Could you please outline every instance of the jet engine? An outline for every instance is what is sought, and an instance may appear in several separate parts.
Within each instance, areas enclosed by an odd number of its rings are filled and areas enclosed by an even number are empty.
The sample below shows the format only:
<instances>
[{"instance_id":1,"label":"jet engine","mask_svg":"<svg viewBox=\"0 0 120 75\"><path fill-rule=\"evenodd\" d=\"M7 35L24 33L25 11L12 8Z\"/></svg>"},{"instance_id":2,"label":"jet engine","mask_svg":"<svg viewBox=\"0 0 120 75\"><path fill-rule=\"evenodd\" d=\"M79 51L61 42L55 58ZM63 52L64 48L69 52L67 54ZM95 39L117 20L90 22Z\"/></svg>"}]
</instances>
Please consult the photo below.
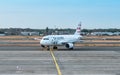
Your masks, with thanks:
<instances>
[{"instance_id":1,"label":"jet engine","mask_svg":"<svg viewBox=\"0 0 120 75\"><path fill-rule=\"evenodd\" d=\"M73 49L73 43L69 43L65 44L65 47L71 49Z\"/></svg>"}]
</instances>

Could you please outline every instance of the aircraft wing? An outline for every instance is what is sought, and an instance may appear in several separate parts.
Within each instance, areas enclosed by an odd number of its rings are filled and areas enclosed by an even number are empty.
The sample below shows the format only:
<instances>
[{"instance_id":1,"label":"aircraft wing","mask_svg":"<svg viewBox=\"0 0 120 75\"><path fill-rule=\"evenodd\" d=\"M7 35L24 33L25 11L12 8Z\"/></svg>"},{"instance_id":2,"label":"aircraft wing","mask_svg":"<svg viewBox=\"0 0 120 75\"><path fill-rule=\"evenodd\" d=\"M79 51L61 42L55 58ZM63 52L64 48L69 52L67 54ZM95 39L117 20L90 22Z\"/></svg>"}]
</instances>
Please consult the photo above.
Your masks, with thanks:
<instances>
[{"instance_id":1,"label":"aircraft wing","mask_svg":"<svg viewBox=\"0 0 120 75\"><path fill-rule=\"evenodd\" d=\"M63 40L58 43L60 43L64 45L64 44L71 43L75 43L72 41Z\"/></svg>"},{"instance_id":2,"label":"aircraft wing","mask_svg":"<svg viewBox=\"0 0 120 75\"><path fill-rule=\"evenodd\" d=\"M84 40L80 40L76 41L76 42L71 40L67 41L65 40L63 40L58 43L60 43L64 45L64 44L71 43L80 43L84 42Z\"/></svg>"}]
</instances>

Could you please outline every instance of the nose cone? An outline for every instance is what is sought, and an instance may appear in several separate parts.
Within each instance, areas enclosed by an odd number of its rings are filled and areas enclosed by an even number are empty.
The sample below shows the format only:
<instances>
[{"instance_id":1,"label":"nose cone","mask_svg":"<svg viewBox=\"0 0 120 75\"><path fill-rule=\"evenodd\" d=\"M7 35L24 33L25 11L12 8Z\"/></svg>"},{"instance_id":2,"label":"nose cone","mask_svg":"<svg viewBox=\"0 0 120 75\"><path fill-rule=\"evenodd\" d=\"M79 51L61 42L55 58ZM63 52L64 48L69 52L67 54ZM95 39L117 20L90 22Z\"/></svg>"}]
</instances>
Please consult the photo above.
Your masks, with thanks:
<instances>
[{"instance_id":1,"label":"nose cone","mask_svg":"<svg viewBox=\"0 0 120 75\"><path fill-rule=\"evenodd\" d=\"M49 45L50 43L50 38L49 40L48 36L46 36L42 38L40 42L41 45Z\"/></svg>"},{"instance_id":2,"label":"nose cone","mask_svg":"<svg viewBox=\"0 0 120 75\"><path fill-rule=\"evenodd\" d=\"M49 45L51 43L47 40L41 40L40 43L42 45Z\"/></svg>"},{"instance_id":3,"label":"nose cone","mask_svg":"<svg viewBox=\"0 0 120 75\"><path fill-rule=\"evenodd\" d=\"M40 44L43 45L44 45L44 41L42 40L40 40Z\"/></svg>"}]
</instances>

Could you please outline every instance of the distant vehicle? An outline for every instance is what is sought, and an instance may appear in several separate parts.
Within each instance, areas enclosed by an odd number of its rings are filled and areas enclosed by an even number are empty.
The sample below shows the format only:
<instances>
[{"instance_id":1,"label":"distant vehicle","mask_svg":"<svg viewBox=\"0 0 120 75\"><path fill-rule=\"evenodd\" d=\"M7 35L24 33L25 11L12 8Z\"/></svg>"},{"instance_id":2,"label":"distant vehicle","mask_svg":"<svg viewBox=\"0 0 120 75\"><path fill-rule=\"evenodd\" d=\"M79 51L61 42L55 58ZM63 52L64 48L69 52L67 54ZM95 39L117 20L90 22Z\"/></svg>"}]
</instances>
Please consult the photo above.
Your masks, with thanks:
<instances>
[{"instance_id":1,"label":"distant vehicle","mask_svg":"<svg viewBox=\"0 0 120 75\"><path fill-rule=\"evenodd\" d=\"M79 23L75 33L72 35L51 35L45 36L41 39L40 43L43 48L47 48L49 51L50 47L50 46L54 48L52 49L57 49L57 46L63 45L67 48L69 49L73 49L74 47L74 43L83 41L81 40L82 36L80 35L81 29L81 22L80 25Z\"/></svg>"}]
</instances>

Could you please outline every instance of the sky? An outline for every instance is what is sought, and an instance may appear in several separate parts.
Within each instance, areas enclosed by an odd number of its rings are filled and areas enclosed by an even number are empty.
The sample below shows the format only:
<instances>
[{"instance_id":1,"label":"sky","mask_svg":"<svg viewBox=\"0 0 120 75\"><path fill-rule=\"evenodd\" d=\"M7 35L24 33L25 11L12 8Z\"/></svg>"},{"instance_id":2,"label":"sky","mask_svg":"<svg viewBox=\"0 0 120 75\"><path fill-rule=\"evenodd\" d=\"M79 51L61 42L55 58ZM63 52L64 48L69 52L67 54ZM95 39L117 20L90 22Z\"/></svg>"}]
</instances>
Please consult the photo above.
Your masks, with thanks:
<instances>
[{"instance_id":1,"label":"sky","mask_svg":"<svg viewBox=\"0 0 120 75\"><path fill-rule=\"evenodd\" d=\"M81 22L82 24L82 28L88 29L109 28L120 28L120 0L0 0L0 28L24 28L41 29L45 29L46 27L51 28L76 28L79 23Z\"/></svg>"}]
</instances>

